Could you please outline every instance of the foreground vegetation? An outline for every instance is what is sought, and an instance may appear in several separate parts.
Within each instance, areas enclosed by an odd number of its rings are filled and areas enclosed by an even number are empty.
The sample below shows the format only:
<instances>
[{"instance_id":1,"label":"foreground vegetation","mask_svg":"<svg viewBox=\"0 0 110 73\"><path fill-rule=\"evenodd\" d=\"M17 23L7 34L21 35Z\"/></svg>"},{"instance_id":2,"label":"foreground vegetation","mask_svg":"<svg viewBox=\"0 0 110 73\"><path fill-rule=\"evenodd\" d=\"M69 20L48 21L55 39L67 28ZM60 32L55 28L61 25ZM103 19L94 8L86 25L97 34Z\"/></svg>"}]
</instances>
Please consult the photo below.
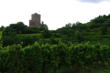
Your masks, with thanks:
<instances>
[{"instance_id":1,"label":"foreground vegetation","mask_svg":"<svg viewBox=\"0 0 110 73\"><path fill-rule=\"evenodd\" d=\"M3 73L31 73L66 73L83 73L87 72L89 73L96 72L96 69L100 69L106 67L110 65L110 46L104 45L100 45L100 43L95 44L91 44L90 42L75 44L70 43L66 44L62 43L63 42L58 42L58 44L51 45L49 44L40 44L36 42L35 44L28 46L24 48L23 49L21 45L6 46L8 47L2 48L1 47L0 54L0 63L1 61L0 67L0 71Z\"/></svg>"},{"instance_id":2,"label":"foreground vegetation","mask_svg":"<svg viewBox=\"0 0 110 73\"><path fill-rule=\"evenodd\" d=\"M29 27L25 25L21 22L19 22L15 24L10 24L9 26L5 27L2 26L0 29L0 55L0 73L108 73L110 72L109 68L110 62L110 44L109 46L110 40L110 15L106 16L105 14L104 16L100 16L94 19L87 23L83 24L79 22L75 23L74 24L70 23L63 27L56 30L48 30L48 28L46 24L41 24L41 26L39 27Z\"/></svg>"}]
</instances>

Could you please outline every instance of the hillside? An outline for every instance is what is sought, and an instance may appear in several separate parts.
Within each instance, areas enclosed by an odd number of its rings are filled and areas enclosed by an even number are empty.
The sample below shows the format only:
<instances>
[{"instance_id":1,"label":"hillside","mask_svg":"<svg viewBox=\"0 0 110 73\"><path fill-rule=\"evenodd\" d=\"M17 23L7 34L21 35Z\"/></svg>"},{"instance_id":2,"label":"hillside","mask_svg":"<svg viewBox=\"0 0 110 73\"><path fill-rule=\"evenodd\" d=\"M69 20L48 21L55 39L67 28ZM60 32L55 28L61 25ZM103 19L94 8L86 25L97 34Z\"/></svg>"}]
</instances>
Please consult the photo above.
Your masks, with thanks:
<instances>
[{"instance_id":1,"label":"hillside","mask_svg":"<svg viewBox=\"0 0 110 73\"><path fill-rule=\"evenodd\" d=\"M60 28L56 30L48 30L48 26L45 24L41 24L41 26L39 27L30 27L26 26L23 22L19 22L15 24L10 24L9 26L0 28L0 54L0 73L109 73L110 71L110 45L109 46L110 40L110 15L107 16L105 15L101 16L100 16L93 19L89 22L84 24L79 22L75 23L70 23L65 26Z\"/></svg>"}]
</instances>

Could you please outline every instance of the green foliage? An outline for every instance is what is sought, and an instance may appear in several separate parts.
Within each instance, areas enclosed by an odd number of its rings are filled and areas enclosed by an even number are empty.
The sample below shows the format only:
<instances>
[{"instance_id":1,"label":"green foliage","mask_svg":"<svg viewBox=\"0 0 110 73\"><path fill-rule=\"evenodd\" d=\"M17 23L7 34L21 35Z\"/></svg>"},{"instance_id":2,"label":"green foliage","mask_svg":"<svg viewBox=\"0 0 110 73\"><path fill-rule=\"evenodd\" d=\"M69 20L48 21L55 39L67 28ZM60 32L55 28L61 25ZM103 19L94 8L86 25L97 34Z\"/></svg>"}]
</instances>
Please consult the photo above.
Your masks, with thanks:
<instances>
[{"instance_id":1,"label":"green foliage","mask_svg":"<svg viewBox=\"0 0 110 73\"><path fill-rule=\"evenodd\" d=\"M0 27L0 31L3 31L5 28L6 27L2 26Z\"/></svg>"},{"instance_id":2,"label":"green foliage","mask_svg":"<svg viewBox=\"0 0 110 73\"><path fill-rule=\"evenodd\" d=\"M46 30L42 32L42 36L45 38L50 38L52 35L50 31Z\"/></svg>"},{"instance_id":3,"label":"green foliage","mask_svg":"<svg viewBox=\"0 0 110 73\"><path fill-rule=\"evenodd\" d=\"M0 40L2 37L2 32L0 32Z\"/></svg>"},{"instance_id":4,"label":"green foliage","mask_svg":"<svg viewBox=\"0 0 110 73\"><path fill-rule=\"evenodd\" d=\"M109 57L110 51L110 45L109 47L110 39L110 34L109 36L110 30L110 15L106 16L105 14L104 16L100 16L96 18L85 24L78 22L72 24L70 23L63 27L56 30L48 30L48 29L47 25L42 23L40 27L28 27L21 22L15 23L17 24L12 24L9 26L0 28L1 34L0 32L1 37L0 46L0 72L3 73L77 73L91 73L96 73L96 69L98 69L101 67L105 68L109 66L110 64L110 55Z\"/></svg>"},{"instance_id":5,"label":"green foliage","mask_svg":"<svg viewBox=\"0 0 110 73\"><path fill-rule=\"evenodd\" d=\"M48 26L46 24L42 24L40 27L40 30L48 30Z\"/></svg>"},{"instance_id":6,"label":"green foliage","mask_svg":"<svg viewBox=\"0 0 110 73\"><path fill-rule=\"evenodd\" d=\"M107 29L109 29L105 26L101 27L100 30L102 35L106 35L107 33Z\"/></svg>"},{"instance_id":7,"label":"green foliage","mask_svg":"<svg viewBox=\"0 0 110 73\"><path fill-rule=\"evenodd\" d=\"M0 72L3 73L3 72L10 73L30 73L28 72L35 73L66 73L73 73L75 72L79 73L87 70L91 71L91 68L94 68L102 66L104 67L109 66L110 62L110 57L109 55L110 51L110 47L106 45L102 45L99 43L91 44L90 42L75 44L68 43L68 45L63 43L64 42L57 42L59 43L55 45L45 44L40 44L36 42L35 44L28 46L24 48L21 47L21 45L17 45L9 46L0 50Z\"/></svg>"},{"instance_id":8,"label":"green foliage","mask_svg":"<svg viewBox=\"0 0 110 73\"><path fill-rule=\"evenodd\" d=\"M15 33L14 29L12 29L8 27L4 30L6 31L2 33L2 38L1 38L3 46L9 46L7 45L17 44L18 43L16 35L16 31Z\"/></svg>"},{"instance_id":9,"label":"green foliage","mask_svg":"<svg viewBox=\"0 0 110 73\"><path fill-rule=\"evenodd\" d=\"M51 36L49 35L50 33L48 30L48 29L47 25L43 24L39 27L33 27L35 28L29 27L28 27L25 25L23 24L25 23L19 22L15 24L10 24L10 26L6 27L4 31L2 33L2 40L1 38L3 46L6 46L14 44L18 44L22 43L23 46L24 44L24 46L32 44L40 38L42 37L38 36L28 35L27 36L24 34L27 34L32 33L30 34L34 33L32 34L37 33L42 34L43 32L44 39L46 37L47 38ZM23 36L19 36L17 35L22 35L23 34L25 35Z\"/></svg>"},{"instance_id":10,"label":"green foliage","mask_svg":"<svg viewBox=\"0 0 110 73\"><path fill-rule=\"evenodd\" d=\"M106 68L108 69L101 70L96 73L110 73L110 68Z\"/></svg>"},{"instance_id":11,"label":"green foliage","mask_svg":"<svg viewBox=\"0 0 110 73\"><path fill-rule=\"evenodd\" d=\"M110 26L110 15L107 16L105 15L97 17L95 19L91 20L88 24L92 25L89 27L93 28L96 28L104 26Z\"/></svg>"},{"instance_id":12,"label":"green foliage","mask_svg":"<svg viewBox=\"0 0 110 73\"><path fill-rule=\"evenodd\" d=\"M23 47L24 46L30 45L35 43L34 42L39 40L42 39L41 34L18 34L17 36L18 38L18 40L21 44L22 42Z\"/></svg>"}]
</instances>

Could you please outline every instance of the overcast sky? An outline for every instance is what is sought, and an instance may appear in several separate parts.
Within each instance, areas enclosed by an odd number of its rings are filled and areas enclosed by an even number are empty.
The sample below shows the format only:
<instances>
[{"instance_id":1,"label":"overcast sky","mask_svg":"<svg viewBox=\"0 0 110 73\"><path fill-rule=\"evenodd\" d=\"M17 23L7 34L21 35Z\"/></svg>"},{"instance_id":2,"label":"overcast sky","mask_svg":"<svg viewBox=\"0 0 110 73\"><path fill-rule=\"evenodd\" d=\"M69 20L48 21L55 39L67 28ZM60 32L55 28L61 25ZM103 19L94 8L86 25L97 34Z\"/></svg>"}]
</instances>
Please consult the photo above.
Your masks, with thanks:
<instances>
[{"instance_id":1,"label":"overcast sky","mask_svg":"<svg viewBox=\"0 0 110 73\"><path fill-rule=\"evenodd\" d=\"M36 13L36 12L40 14L41 14L41 20L45 22L44 23L48 25L49 29L56 29L61 27L68 23L74 23L78 21L83 22L81 23L85 23L89 21L95 17L97 17L97 16L106 14L106 15L110 14L110 0L0 0L0 26L7 26L12 23L15 23L21 21L25 23L27 25L29 25L29 21L31 18L31 14Z\"/></svg>"}]
</instances>

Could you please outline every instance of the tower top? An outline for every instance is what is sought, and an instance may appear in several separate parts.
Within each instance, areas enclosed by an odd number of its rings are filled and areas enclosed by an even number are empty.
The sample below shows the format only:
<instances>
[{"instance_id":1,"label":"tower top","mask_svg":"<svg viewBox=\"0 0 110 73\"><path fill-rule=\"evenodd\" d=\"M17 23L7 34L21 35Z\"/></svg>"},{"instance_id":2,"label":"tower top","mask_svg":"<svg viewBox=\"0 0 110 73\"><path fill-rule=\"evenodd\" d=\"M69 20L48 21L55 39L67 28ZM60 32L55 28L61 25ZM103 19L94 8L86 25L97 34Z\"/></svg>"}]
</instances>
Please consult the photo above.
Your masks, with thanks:
<instances>
[{"instance_id":1,"label":"tower top","mask_svg":"<svg viewBox=\"0 0 110 73\"><path fill-rule=\"evenodd\" d=\"M41 15L37 13L33 13L35 14L31 14L34 15Z\"/></svg>"}]
</instances>

